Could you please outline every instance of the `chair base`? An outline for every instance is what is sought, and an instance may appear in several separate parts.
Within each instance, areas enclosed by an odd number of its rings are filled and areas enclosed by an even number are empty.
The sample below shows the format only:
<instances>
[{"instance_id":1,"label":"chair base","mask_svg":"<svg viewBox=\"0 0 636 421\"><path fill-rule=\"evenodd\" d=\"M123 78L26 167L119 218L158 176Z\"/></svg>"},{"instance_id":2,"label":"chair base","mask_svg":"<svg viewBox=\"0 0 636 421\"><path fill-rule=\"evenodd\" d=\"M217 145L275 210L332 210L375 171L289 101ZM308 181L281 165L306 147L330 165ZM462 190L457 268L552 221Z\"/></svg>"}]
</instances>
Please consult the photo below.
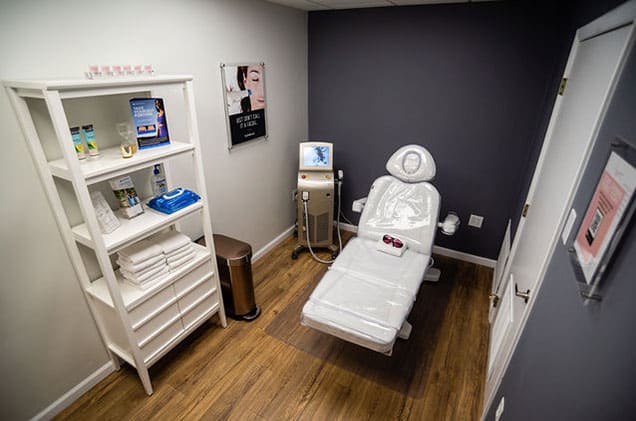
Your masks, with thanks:
<instances>
[{"instance_id":1,"label":"chair base","mask_svg":"<svg viewBox=\"0 0 636 421\"><path fill-rule=\"evenodd\" d=\"M331 260L335 259L338 255L340 250L337 244L332 244L328 246L314 247L312 245L312 250L321 249L328 249L331 253ZM294 247L292 251L291 256L292 260L296 260L301 252L309 250L309 248L303 244L297 243Z\"/></svg>"},{"instance_id":2,"label":"chair base","mask_svg":"<svg viewBox=\"0 0 636 421\"><path fill-rule=\"evenodd\" d=\"M441 274L441 270L437 268L429 268L425 274L424 279L424 281L433 282L438 282L440 278Z\"/></svg>"}]
</instances>

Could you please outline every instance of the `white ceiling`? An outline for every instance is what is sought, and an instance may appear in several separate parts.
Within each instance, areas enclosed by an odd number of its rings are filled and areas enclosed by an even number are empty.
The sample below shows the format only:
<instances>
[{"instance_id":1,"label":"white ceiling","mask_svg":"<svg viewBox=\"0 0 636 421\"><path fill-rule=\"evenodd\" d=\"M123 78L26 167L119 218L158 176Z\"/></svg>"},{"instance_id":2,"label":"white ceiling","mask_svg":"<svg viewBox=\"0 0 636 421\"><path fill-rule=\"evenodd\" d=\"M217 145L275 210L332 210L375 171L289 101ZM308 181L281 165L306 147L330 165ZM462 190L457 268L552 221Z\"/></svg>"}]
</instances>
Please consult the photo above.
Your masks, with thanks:
<instances>
[{"instance_id":1,"label":"white ceiling","mask_svg":"<svg viewBox=\"0 0 636 421\"><path fill-rule=\"evenodd\" d=\"M496 1L494 0L265 0L270 2L308 11L339 9L365 8L374 7L401 6L414 5L434 4L449 3L463 3L485 1Z\"/></svg>"}]
</instances>

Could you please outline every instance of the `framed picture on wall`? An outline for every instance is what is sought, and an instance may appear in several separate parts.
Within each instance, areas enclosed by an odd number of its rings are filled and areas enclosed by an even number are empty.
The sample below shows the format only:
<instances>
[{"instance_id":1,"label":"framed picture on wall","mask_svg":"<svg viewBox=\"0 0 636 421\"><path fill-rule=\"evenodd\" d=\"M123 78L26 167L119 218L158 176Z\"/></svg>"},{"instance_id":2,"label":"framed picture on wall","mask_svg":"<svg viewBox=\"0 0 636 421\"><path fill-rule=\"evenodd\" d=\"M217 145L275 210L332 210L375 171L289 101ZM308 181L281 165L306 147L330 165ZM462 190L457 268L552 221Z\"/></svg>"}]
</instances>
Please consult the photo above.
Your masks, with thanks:
<instances>
[{"instance_id":1,"label":"framed picture on wall","mask_svg":"<svg viewBox=\"0 0 636 421\"><path fill-rule=\"evenodd\" d=\"M267 139L266 118L265 73L265 63L243 63L241 64L221 64L222 81L228 134L228 148L231 149L235 146L256 139Z\"/></svg>"},{"instance_id":2,"label":"framed picture on wall","mask_svg":"<svg viewBox=\"0 0 636 421\"><path fill-rule=\"evenodd\" d=\"M606 269L610 259L616 248L624 231L629 223L636 207L634 198L636 189L636 168L635 149L627 142L617 139L612 144L612 149L597 184L571 248L571 252L579 281L591 287L597 285Z\"/></svg>"}]
</instances>

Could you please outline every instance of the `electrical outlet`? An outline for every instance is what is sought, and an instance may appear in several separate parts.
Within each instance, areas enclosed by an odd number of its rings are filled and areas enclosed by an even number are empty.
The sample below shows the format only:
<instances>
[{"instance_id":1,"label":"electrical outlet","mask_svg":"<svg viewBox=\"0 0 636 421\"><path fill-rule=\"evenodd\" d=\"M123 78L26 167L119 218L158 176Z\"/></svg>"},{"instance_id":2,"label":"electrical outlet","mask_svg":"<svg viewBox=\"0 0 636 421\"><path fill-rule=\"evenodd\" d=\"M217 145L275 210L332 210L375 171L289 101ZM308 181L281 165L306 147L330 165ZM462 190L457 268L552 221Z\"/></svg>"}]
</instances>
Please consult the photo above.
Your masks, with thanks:
<instances>
[{"instance_id":1,"label":"electrical outlet","mask_svg":"<svg viewBox=\"0 0 636 421\"><path fill-rule=\"evenodd\" d=\"M495 417L495 421L499 421L500 418L504 410L504 397L502 397L500 401L496 410Z\"/></svg>"},{"instance_id":2,"label":"electrical outlet","mask_svg":"<svg viewBox=\"0 0 636 421\"><path fill-rule=\"evenodd\" d=\"M484 220L484 217L479 215L471 214L468 222L468 226L476 227L477 228L481 228Z\"/></svg>"}]
</instances>

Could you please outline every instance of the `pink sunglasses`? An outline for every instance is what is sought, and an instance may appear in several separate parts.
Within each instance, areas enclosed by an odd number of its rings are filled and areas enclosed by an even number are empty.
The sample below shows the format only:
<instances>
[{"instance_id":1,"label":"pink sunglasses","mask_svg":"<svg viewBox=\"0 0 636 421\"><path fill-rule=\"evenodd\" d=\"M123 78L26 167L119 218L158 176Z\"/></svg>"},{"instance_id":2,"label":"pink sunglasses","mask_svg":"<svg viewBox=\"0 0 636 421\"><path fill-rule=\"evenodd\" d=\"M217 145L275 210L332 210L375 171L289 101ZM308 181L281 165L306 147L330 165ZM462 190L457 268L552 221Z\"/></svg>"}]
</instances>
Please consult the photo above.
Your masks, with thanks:
<instances>
[{"instance_id":1,"label":"pink sunglasses","mask_svg":"<svg viewBox=\"0 0 636 421\"><path fill-rule=\"evenodd\" d=\"M387 234L385 234L382 239L385 244L392 244L392 246L396 248L400 248L404 245L402 241Z\"/></svg>"}]
</instances>

